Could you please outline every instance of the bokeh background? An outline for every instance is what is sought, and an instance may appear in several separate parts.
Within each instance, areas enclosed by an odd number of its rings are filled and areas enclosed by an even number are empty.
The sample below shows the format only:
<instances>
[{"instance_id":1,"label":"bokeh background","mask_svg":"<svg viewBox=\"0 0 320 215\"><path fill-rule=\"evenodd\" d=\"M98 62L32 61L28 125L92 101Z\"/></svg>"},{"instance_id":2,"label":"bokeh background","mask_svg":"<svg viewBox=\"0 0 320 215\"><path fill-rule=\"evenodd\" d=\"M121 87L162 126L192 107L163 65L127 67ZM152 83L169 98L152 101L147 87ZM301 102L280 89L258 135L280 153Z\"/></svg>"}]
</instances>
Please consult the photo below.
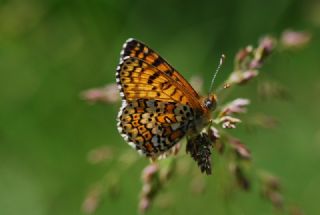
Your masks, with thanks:
<instances>
[{"instance_id":1,"label":"bokeh background","mask_svg":"<svg viewBox=\"0 0 320 215\"><path fill-rule=\"evenodd\" d=\"M249 44L256 44L261 36L268 34L278 37L286 29L309 31L312 35L312 40L304 49L289 51L277 51L267 62L258 78L275 81L283 85L289 92L291 99L283 101L278 99L262 100L257 93L258 80L236 92L235 97L249 97L252 102L248 113L264 113L274 117L280 122L276 128L250 131L241 126L234 134L245 142L252 151L254 169L265 169L280 177L286 203L299 206L306 214L319 214L320 180L319 166L320 162L320 99L320 63L319 59L320 5L318 1L282 0L258 1L254 0L236 1L200 1L94 0L63 1L59 0L1 0L0 5L0 208L0 215L44 215L57 214L70 215L83 214L81 207L90 187L106 175L118 171L114 162L93 165L88 162L88 152L96 147L111 146L120 154L128 147L116 130L116 116L120 103L109 105L91 105L80 99L79 95L83 90L115 82L115 70L123 42L130 37L138 38L157 50L188 79L194 74L205 78L205 88L209 88L209 81L216 66L221 53L225 53L228 58L216 82L221 83L233 69L233 57L237 50ZM222 193L224 181L220 170L206 179L207 185L205 193L196 196L188 190L192 174L174 178L166 187L163 195L168 207L153 207L149 214L277 214L269 203L260 198L259 192L255 189L248 193L239 191L227 198ZM118 186L116 195L106 193L102 196L99 206L93 214L136 214L139 194L141 186L140 171L149 162L141 157L135 165L122 172L114 181Z\"/></svg>"}]
</instances>

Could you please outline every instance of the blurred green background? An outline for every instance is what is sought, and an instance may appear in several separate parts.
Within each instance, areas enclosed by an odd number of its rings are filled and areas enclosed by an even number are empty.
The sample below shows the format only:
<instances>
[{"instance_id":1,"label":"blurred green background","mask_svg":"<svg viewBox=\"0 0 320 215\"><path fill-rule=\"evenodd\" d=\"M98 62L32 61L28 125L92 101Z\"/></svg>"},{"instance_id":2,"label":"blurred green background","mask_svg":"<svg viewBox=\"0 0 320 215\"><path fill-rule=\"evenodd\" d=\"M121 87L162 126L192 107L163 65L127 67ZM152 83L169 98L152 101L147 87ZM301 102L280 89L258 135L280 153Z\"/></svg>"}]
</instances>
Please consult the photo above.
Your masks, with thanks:
<instances>
[{"instance_id":1,"label":"blurred green background","mask_svg":"<svg viewBox=\"0 0 320 215\"><path fill-rule=\"evenodd\" d=\"M235 97L248 97L253 100L248 113L263 113L276 117L280 122L278 127L273 129L262 129L250 133L242 126L235 132L252 150L254 167L268 170L280 177L284 187L285 202L300 206L306 214L320 214L320 178L320 128L319 124L320 96L320 50L320 5L318 1L282 0L258 1L254 0L236 1L200 1L94 0L65 1L59 0L1 0L0 6L0 215L82 214L81 205L91 186L108 172L117 172L113 164L92 165L86 160L89 150L106 145L111 145L120 152L128 147L116 130L116 115L120 105L90 105L78 97L81 91L115 81L115 70L123 42L130 37L140 39L155 49L188 79L193 75L200 75L209 80L215 68L221 53L225 53L228 57L222 72L218 76L217 83L221 83L231 72L235 52L248 44L255 44L262 35L269 34L279 36L285 29L306 30L313 35L311 43L304 49L297 51L276 52L263 68L264 74L258 77L277 81L287 88L293 99L286 101L273 100L262 101L256 91L257 81L235 93ZM247 193L237 192L230 198L223 198L219 190L224 182L218 172L207 178L208 187L203 195L194 195L187 189L192 176L176 177L166 188L165 193L172 193L166 198L170 203L168 208L154 207L149 214L275 214L271 205L260 198L257 190ZM142 157L136 165L121 174L116 180L120 185L117 196L104 195L95 214L135 214L141 185L140 171L148 163ZM209 87L208 80L204 86Z\"/></svg>"}]
</instances>

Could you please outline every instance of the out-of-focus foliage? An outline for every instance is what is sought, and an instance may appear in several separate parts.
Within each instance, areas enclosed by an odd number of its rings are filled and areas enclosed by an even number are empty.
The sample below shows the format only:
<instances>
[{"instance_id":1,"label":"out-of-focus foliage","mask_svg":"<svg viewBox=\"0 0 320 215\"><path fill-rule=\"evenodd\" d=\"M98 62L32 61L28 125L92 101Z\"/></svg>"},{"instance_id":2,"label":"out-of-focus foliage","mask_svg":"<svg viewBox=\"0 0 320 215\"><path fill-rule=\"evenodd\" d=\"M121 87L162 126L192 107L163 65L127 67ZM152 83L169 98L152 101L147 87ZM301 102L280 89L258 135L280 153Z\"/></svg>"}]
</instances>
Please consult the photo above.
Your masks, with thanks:
<instances>
[{"instance_id":1,"label":"out-of-focus foliage","mask_svg":"<svg viewBox=\"0 0 320 215\"><path fill-rule=\"evenodd\" d=\"M164 1L158 2L146 1L81 0L77 1L3 0L0 4L0 73L0 214L23 214L27 215L58 214L74 215L92 211L96 204L100 204L94 214L135 214L141 185L140 172L148 161L140 157L124 143L116 129L116 117L118 109L115 105L98 105L90 106L81 100L78 93L93 86L102 86L115 80L114 75L122 43L129 37L140 39L154 48L188 79L195 74L210 80L221 52L227 55L225 66L215 82L220 83L228 77L233 67L232 56L240 47L255 42L261 35L270 34L281 37L287 42L283 49L291 48L287 52L275 53L265 64L262 75L248 87L239 89L237 97L250 97L249 111L272 125L275 121L265 116L273 116L278 125L271 129L257 129L257 122L252 119L252 126L239 126L233 133L250 147L254 165L259 168L268 169L277 175L284 186L285 201L291 203L293 212L299 213L298 208L302 208L306 214L319 214L320 174L318 170L320 159L319 95L320 91L319 57L320 43L320 4L316 1L285 0L281 1ZM182 176L176 178L160 193L150 214L270 214L275 210L267 203L256 196L261 191L255 190L249 193L235 192L224 189L227 182L225 172L226 166L213 152L214 174L209 177L184 172L188 169L182 161L175 165ZM274 84L289 94L289 99L281 100L282 96L265 90ZM115 169L113 162L99 162L117 156L117 161L128 165ZM300 39L301 47L289 47L293 39ZM104 190L109 194L100 199L98 190ZM301 35L288 34L295 30L309 33ZM86 199L88 208L84 208L83 201L89 194L90 199ZM269 192L263 192L266 198L276 195ZM90 151L98 147L109 147L98 151ZM210 83L206 80L204 84L208 89ZM104 183L92 184L102 179Z\"/></svg>"}]
</instances>

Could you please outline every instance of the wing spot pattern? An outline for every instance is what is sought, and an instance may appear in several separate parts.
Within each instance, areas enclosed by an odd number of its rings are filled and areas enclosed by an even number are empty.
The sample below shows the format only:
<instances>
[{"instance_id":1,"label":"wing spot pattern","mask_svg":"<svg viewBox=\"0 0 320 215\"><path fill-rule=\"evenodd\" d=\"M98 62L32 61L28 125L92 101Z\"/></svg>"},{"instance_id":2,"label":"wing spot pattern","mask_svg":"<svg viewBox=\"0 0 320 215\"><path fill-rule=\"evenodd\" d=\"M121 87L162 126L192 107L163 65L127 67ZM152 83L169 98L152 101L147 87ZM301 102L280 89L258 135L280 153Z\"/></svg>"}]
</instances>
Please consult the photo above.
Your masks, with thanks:
<instances>
[{"instance_id":1,"label":"wing spot pattern","mask_svg":"<svg viewBox=\"0 0 320 215\"><path fill-rule=\"evenodd\" d=\"M130 142L133 143L133 146L147 156L156 157L166 151L178 142L186 133L189 127L191 127L194 120L194 116L187 117L185 111L183 116L175 115L176 113L180 114L180 110L187 109L190 114L190 108L188 105L185 109L183 105L173 102L165 102L154 100L139 99L131 102L122 108L122 113L119 118L118 129L122 136ZM150 110L154 110L154 107L156 111L150 112Z\"/></svg>"}]
</instances>

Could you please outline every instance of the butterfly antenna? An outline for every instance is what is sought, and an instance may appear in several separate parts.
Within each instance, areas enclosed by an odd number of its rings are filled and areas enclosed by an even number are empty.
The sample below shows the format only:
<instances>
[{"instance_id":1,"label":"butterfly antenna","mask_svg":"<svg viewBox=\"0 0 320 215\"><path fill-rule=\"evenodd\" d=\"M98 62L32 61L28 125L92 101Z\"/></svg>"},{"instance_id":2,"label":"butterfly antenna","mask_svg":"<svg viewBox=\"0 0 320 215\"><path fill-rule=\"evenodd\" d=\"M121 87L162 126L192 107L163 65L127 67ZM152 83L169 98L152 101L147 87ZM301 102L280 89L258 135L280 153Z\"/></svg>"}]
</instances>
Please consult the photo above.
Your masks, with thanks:
<instances>
[{"instance_id":1,"label":"butterfly antenna","mask_svg":"<svg viewBox=\"0 0 320 215\"><path fill-rule=\"evenodd\" d=\"M216 70L212 79L210 87L209 94L212 92L214 82L217 75L221 67L224 62L225 58L225 56L223 53L220 58L219 64Z\"/></svg>"}]
</instances>

